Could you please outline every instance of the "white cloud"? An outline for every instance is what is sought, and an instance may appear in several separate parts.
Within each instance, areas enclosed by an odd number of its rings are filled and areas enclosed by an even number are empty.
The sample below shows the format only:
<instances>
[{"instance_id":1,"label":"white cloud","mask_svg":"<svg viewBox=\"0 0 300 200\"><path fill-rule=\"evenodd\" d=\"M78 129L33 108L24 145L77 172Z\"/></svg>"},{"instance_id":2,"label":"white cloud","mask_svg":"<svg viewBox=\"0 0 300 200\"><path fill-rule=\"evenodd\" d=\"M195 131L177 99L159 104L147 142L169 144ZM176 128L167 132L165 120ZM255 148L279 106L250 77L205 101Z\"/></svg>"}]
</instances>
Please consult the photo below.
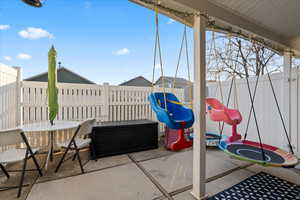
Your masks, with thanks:
<instances>
[{"instance_id":1,"label":"white cloud","mask_svg":"<svg viewBox=\"0 0 300 200\"><path fill-rule=\"evenodd\" d=\"M47 31L41 28L29 27L27 29L19 31L19 36L23 37L23 38L35 40L37 39L44 38L42 37L51 38L49 39L53 38L53 35Z\"/></svg>"},{"instance_id":2,"label":"white cloud","mask_svg":"<svg viewBox=\"0 0 300 200\"><path fill-rule=\"evenodd\" d=\"M118 56L125 55L129 55L130 54L130 50L127 48L122 48L112 53L115 55L120 55Z\"/></svg>"},{"instance_id":3,"label":"white cloud","mask_svg":"<svg viewBox=\"0 0 300 200\"><path fill-rule=\"evenodd\" d=\"M6 30L10 28L10 25L1 25L0 23L0 30Z\"/></svg>"},{"instance_id":4,"label":"white cloud","mask_svg":"<svg viewBox=\"0 0 300 200\"><path fill-rule=\"evenodd\" d=\"M10 56L3 56L4 59L8 61L11 61L12 59L12 57Z\"/></svg>"},{"instance_id":5,"label":"white cloud","mask_svg":"<svg viewBox=\"0 0 300 200\"><path fill-rule=\"evenodd\" d=\"M169 19L167 23L167 24L171 24L175 22L175 20L170 18Z\"/></svg>"},{"instance_id":6,"label":"white cloud","mask_svg":"<svg viewBox=\"0 0 300 200\"><path fill-rule=\"evenodd\" d=\"M21 53L17 55L17 58L23 60L28 60L32 58L32 56L24 53Z\"/></svg>"}]
</instances>

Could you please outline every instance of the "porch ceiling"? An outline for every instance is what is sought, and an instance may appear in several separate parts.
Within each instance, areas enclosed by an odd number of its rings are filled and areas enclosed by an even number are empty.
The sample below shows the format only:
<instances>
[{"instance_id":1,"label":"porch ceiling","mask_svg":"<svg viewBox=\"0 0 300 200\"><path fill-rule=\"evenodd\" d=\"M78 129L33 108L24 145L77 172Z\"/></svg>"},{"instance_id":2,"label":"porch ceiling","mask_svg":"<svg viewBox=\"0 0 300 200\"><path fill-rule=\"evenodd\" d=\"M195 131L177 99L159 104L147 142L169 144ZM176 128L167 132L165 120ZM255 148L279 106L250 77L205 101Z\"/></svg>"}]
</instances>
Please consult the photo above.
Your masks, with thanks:
<instances>
[{"instance_id":1,"label":"porch ceiling","mask_svg":"<svg viewBox=\"0 0 300 200\"><path fill-rule=\"evenodd\" d=\"M160 0L161 7L160 12L184 23L191 26L193 25L193 16L179 13L199 13L206 14L215 21L217 25L226 28L230 27L233 30L242 31L251 36L262 37L268 42L272 43L271 47L280 51L287 50L293 50L299 57L300 47L300 0L294 0L284 1L280 0L199 0ZM149 8L153 8L153 4L157 0L129 0ZM178 12L172 12L168 9L163 8L169 8Z\"/></svg>"}]
</instances>

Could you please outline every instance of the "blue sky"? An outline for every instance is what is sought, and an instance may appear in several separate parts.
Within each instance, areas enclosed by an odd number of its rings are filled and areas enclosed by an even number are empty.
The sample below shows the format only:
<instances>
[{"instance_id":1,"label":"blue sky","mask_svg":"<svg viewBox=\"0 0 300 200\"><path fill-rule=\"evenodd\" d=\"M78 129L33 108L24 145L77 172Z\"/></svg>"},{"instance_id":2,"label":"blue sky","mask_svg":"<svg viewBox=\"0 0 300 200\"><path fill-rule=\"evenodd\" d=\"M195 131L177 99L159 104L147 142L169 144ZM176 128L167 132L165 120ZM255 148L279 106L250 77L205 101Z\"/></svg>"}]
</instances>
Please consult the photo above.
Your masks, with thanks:
<instances>
[{"instance_id":1,"label":"blue sky","mask_svg":"<svg viewBox=\"0 0 300 200\"><path fill-rule=\"evenodd\" d=\"M43 8L38 9L27 6L20 0L1 0L0 5L0 62L12 66L22 66L24 78L47 71L47 52L53 43L58 53L58 60L62 62L62 65L83 76L97 83L109 82L111 84L118 84L139 75L151 79L152 73L155 26L154 12L125 0L47 0ZM168 17L160 16L160 23L162 50L166 75L174 75L183 28L182 24L172 21ZM192 58L192 30L188 29L189 50ZM179 76L187 78L187 71L185 65L181 65ZM157 69L156 79L159 74Z\"/></svg>"}]
</instances>

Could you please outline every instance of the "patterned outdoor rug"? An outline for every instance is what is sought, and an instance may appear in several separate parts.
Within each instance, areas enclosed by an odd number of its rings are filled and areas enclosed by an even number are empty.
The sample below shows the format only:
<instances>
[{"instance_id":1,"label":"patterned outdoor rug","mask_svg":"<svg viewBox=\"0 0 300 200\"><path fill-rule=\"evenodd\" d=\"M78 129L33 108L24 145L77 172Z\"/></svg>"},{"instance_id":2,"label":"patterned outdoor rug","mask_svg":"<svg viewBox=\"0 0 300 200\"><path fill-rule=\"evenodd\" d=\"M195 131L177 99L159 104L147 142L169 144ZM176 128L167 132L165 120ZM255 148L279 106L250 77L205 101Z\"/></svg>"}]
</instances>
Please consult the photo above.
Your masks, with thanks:
<instances>
[{"instance_id":1,"label":"patterned outdoor rug","mask_svg":"<svg viewBox=\"0 0 300 200\"><path fill-rule=\"evenodd\" d=\"M254 175L224 191L219 193L214 196L209 198L209 200L296 200L300 199L300 186L281 179L277 177L271 175L264 172L261 172L255 175Z\"/></svg>"}]
</instances>

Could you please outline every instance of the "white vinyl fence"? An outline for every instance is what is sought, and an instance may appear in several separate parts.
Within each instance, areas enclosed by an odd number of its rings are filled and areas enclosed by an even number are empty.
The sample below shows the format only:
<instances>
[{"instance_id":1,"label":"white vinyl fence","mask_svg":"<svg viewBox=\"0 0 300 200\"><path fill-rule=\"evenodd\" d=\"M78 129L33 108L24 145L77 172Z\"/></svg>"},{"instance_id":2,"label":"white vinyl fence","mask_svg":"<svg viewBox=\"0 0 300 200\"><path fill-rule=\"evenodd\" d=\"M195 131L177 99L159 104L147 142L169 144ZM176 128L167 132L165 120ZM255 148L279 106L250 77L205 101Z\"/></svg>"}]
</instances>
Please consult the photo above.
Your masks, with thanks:
<instances>
[{"instance_id":1,"label":"white vinyl fence","mask_svg":"<svg viewBox=\"0 0 300 200\"><path fill-rule=\"evenodd\" d=\"M56 120L73 120L80 121L89 118L95 118L98 122L103 121L114 121L133 120L144 119L157 120L148 102L148 96L151 92L151 87L145 87L117 86L104 85L82 84L78 84L58 83L59 112ZM11 128L15 127L21 124L26 124L48 120L47 93L47 83L43 82L38 82L22 81L20 84L20 94L17 94L19 83L14 83L0 88L0 93L3 98L2 104L5 109L0 115L0 125L0 129ZM48 135L44 133L28 133L30 143L34 146L44 146L48 144ZM63 131L59 134L55 134L55 142L62 142L70 137L73 130ZM183 89L175 89L174 91L177 97L182 100L184 99L184 93ZM18 98L14 98L18 95L23 97L17 102ZM160 123L160 130L164 129ZM167 88L167 91L172 90Z\"/></svg>"},{"instance_id":2,"label":"white vinyl fence","mask_svg":"<svg viewBox=\"0 0 300 200\"><path fill-rule=\"evenodd\" d=\"M94 118L98 121L120 121L127 120L150 119L155 119L154 113L150 107L148 100L148 97L151 92L151 87L145 87L119 86L84 84L77 84L59 83L58 85L59 95L58 93L59 112L56 120L83 120L89 118ZM35 122L48 120L47 95L47 83L41 82L22 81L22 88L23 100L21 104L22 108L22 115L24 124ZM182 100L184 94L183 89L176 89L175 94Z\"/></svg>"},{"instance_id":3,"label":"white vinyl fence","mask_svg":"<svg viewBox=\"0 0 300 200\"><path fill-rule=\"evenodd\" d=\"M13 127L17 124L19 124L21 119L19 114L20 112L21 95L20 88L21 72L20 68L15 68L9 67L0 63L0 129L3 128L9 128Z\"/></svg>"},{"instance_id":4,"label":"white vinyl fence","mask_svg":"<svg viewBox=\"0 0 300 200\"><path fill-rule=\"evenodd\" d=\"M260 77L254 103L260 132L262 137L262 141L265 143L277 146L282 148L287 149L287 140L275 102L267 75ZM290 103L285 90L288 90L288 87L285 87L287 80L283 78L283 73L279 73L271 75L271 79L273 83L278 102L285 121L286 127L289 133L295 152L300 152L299 117L299 78L295 71L296 76L291 79L291 92ZM238 128L238 132L243 136L245 132L249 113L251 107L251 103L245 78L242 80L236 79L236 91L234 86L233 87L230 102L228 108L238 108L244 118ZM208 83L208 93L209 97L214 97L222 101L220 90L219 83ZM250 122L247 138L258 141L257 133L253 115ZM223 102L226 106L231 81L226 81L221 83L221 87L223 92ZM219 132L219 127L217 122L212 122L207 115L207 132ZM226 124L223 132L226 136L231 134L231 127ZM253 94L256 78L250 78L249 80L252 92ZM291 110L290 122L289 124L287 108ZM237 102L234 101L235 91L236 92Z\"/></svg>"},{"instance_id":5,"label":"white vinyl fence","mask_svg":"<svg viewBox=\"0 0 300 200\"><path fill-rule=\"evenodd\" d=\"M5 64L0 63L0 87L11 83L15 83L16 82L18 77L20 74L20 68L16 67L14 68L4 65Z\"/></svg>"}]
</instances>

